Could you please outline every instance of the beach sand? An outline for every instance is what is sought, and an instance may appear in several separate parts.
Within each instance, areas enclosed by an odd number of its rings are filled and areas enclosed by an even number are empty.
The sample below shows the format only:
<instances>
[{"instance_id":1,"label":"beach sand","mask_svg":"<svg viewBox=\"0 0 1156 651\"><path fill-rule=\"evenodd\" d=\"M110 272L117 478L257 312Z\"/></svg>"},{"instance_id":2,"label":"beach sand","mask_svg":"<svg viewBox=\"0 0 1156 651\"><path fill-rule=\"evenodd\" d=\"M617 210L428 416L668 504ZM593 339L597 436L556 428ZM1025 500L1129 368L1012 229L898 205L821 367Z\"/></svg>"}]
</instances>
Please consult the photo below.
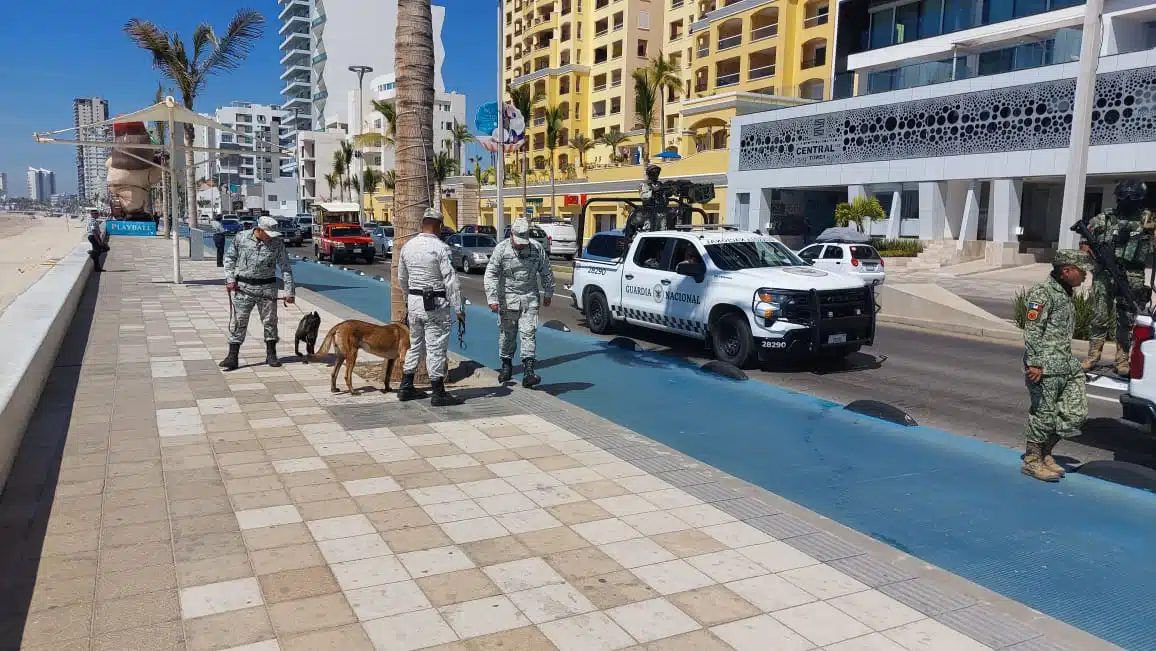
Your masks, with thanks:
<instances>
[{"instance_id":1,"label":"beach sand","mask_svg":"<svg viewBox=\"0 0 1156 651\"><path fill-rule=\"evenodd\" d=\"M26 215L0 212L0 314L4 311L11 302L44 275L56 261L66 255L85 240L84 221L41 217L34 219Z\"/></svg>"}]
</instances>

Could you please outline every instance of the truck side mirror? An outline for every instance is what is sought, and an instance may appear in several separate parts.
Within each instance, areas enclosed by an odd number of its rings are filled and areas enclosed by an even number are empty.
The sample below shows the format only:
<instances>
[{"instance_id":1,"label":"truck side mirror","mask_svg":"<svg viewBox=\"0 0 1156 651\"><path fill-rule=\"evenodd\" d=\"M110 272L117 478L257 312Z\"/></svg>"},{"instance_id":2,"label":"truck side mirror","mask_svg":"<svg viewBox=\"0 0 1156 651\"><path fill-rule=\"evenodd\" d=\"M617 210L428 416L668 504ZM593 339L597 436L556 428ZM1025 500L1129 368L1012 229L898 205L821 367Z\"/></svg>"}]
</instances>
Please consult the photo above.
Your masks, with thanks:
<instances>
[{"instance_id":1,"label":"truck side mirror","mask_svg":"<svg viewBox=\"0 0 1156 651\"><path fill-rule=\"evenodd\" d=\"M682 262L676 265L675 272L678 274L694 278L697 283L701 283L705 277L706 268L704 263L698 262Z\"/></svg>"}]
</instances>

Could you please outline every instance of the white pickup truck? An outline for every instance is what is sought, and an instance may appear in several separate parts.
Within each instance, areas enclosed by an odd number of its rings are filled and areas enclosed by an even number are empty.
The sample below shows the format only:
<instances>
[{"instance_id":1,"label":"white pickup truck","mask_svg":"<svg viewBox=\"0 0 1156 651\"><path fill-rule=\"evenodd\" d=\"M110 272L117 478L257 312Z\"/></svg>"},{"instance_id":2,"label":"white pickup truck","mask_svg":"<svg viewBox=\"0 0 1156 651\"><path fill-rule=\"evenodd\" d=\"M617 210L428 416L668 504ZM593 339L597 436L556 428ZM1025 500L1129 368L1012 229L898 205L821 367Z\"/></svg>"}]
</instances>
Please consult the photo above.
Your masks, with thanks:
<instances>
[{"instance_id":1,"label":"white pickup truck","mask_svg":"<svg viewBox=\"0 0 1156 651\"><path fill-rule=\"evenodd\" d=\"M1153 317L1147 314L1137 316L1132 329L1133 341L1130 358L1130 377L1127 391L1120 395L1123 419L1147 426L1152 433L1156 435L1156 342Z\"/></svg>"},{"instance_id":2,"label":"white pickup truck","mask_svg":"<svg viewBox=\"0 0 1156 651\"><path fill-rule=\"evenodd\" d=\"M874 289L855 276L815 269L773 237L743 232L691 228L640 233L622 257L582 256L575 259L571 304L585 315L589 330L602 335L621 322L706 340L717 359L740 366L790 355L841 358L873 342L875 331Z\"/></svg>"}]
</instances>

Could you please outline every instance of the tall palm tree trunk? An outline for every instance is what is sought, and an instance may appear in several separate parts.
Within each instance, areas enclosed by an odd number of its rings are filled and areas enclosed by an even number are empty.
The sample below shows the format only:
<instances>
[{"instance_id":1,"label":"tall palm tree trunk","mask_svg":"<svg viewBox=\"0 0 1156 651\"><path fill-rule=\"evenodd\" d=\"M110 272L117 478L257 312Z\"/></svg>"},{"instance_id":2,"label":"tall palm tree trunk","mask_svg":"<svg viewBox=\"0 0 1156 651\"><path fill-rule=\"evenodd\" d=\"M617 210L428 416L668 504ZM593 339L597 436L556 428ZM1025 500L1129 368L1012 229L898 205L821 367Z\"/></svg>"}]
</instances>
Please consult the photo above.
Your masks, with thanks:
<instances>
[{"instance_id":1,"label":"tall palm tree trunk","mask_svg":"<svg viewBox=\"0 0 1156 651\"><path fill-rule=\"evenodd\" d=\"M433 87L434 67L433 24L430 0L398 0L395 52L397 93L396 98L397 125L396 130L395 251L399 252L419 230L423 213L431 204L434 91ZM398 320L406 311L406 296L397 278L398 265L391 265L391 319ZM421 378L427 377L424 362L417 372ZM399 364L394 367L401 371Z\"/></svg>"},{"instance_id":2,"label":"tall palm tree trunk","mask_svg":"<svg viewBox=\"0 0 1156 651\"><path fill-rule=\"evenodd\" d=\"M185 155L186 214L190 228L198 228L198 212L196 202L195 165L193 146L195 141L195 132L192 124L184 124L186 150Z\"/></svg>"},{"instance_id":3,"label":"tall palm tree trunk","mask_svg":"<svg viewBox=\"0 0 1156 651\"><path fill-rule=\"evenodd\" d=\"M550 171L551 197L551 216L557 218L558 214L556 208L555 179L555 171L554 154L551 150Z\"/></svg>"}]
</instances>

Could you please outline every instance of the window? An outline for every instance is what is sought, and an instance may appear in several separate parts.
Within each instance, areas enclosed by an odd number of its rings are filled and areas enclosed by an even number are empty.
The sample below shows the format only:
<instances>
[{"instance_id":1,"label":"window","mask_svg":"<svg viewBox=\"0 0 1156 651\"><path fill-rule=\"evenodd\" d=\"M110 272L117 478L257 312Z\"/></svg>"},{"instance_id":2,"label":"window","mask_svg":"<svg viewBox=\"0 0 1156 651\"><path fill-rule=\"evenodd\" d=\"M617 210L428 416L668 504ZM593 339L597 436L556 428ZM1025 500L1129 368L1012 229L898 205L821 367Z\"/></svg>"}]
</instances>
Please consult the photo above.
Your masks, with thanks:
<instances>
[{"instance_id":1,"label":"window","mask_svg":"<svg viewBox=\"0 0 1156 651\"><path fill-rule=\"evenodd\" d=\"M606 132L606 128L598 128L593 130L592 135L593 140L599 140L604 136Z\"/></svg>"},{"instance_id":2,"label":"window","mask_svg":"<svg viewBox=\"0 0 1156 651\"><path fill-rule=\"evenodd\" d=\"M676 270L678 264L685 262L698 263L702 263L702 257L696 245L689 240L675 239L673 253L670 258L665 269L672 272Z\"/></svg>"},{"instance_id":3,"label":"window","mask_svg":"<svg viewBox=\"0 0 1156 651\"><path fill-rule=\"evenodd\" d=\"M814 245L809 247L808 247L799 252L799 257L805 260L813 260L818 258L823 249L823 245Z\"/></svg>"},{"instance_id":4,"label":"window","mask_svg":"<svg viewBox=\"0 0 1156 651\"><path fill-rule=\"evenodd\" d=\"M611 72L611 86L614 87L620 86L622 82L622 69L618 69Z\"/></svg>"},{"instance_id":5,"label":"window","mask_svg":"<svg viewBox=\"0 0 1156 651\"><path fill-rule=\"evenodd\" d=\"M446 239L446 243L451 246L461 244L462 240L461 235L454 235Z\"/></svg>"},{"instance_id":6,"label":"window","mask_svg":"<svg viewBox=\"0 0 1156 651\"><path fill-rule=\"evenodd\" d=\"M613 28L615 32L622 29L624 25L624 16L623 12L617 12L613 17Z\"/></svg>"},{"instance_id":7,"label":"window","mask_svg":"<svg viewBox=\"0 0 1156 651\"><path fill-rule=\"evenodd\" d=\"M633 261L635 265L652 269L662 269L664 265L663 255L671 238L659 237L644 238L637 248Z\"/></svg>"},{"instance_id":8,"label":"window","mask_svg":"<svg viewBox=\"0 0 1156 651\"><path fill-rule=\"evenodd\" d=\"M647 57L647 41L641 39L638 41L637 52L638 57Z\"/></svg>"},{"instance_id":9,"label":"window","mask_svg":"<svg viewBox=\"0 0 1156 651\"><path fill-rule=\"evenodd\" d=\"M649 12L645 11L640 11L638 15L638 29L649 29Z\"/></svg>"},{"instance_id":10,"label":"window","mask_svg":"<svg viewBox=\"0 0 1156 651\"><path fill-rule=\"evenodd\" d=\"M276 202L278 201L278 197L277 195L270 194L267 199L272 202Z\"/></svg>"},{"instance_id":11,"label":"window","mask_svg":"<svg viewBox=\"0 0 1156 651\"><path fill-rule=\"evenodd\" d=\"M617 114L621 112L621 97L613 97L610 101L610 114Z\"/></svg>"},{"instance_id":12,"label":"window","mask_svg":"<svg viewBox=\"0 0 1156 651\"><path fill-rule=\"evenodd\" d=\"M623 41L617 41L612 44L611 57L614 58L620 58L623 53Z\"/></svg>"},{"instance_id":13,"label":"window","mask_svg":"<svg viewBox=\"0 0 1156 651\"><path fill-rule=\"evenodd\" d=\"M625 250L625 238L619 235L603 234L599 234L594 236L586 247L586 256L610 259L621 258Z\"/></svg>"},{"instance_id":14,"label":"window","mask_svg":"<svg viewBox=\"0 0 1156 651\"><path fill-rule=\"evenodd\" d=\"M606 113L606 101L598 101L593 104L592 109L592 116L596 118L599 117L603 117Z\"/></svg>"},{"instance_id":15,"label":"window","mask_svg":"<svg viewBox=\"0 0 1156 651\"><path fill-rule=\"evenodd\" d=\"M833 259L840 260L844 258L844 253L842 247L838 246L827 246L822 256L823 259Z\"/></svg>"},{"instance_id":16,"label":"window","mask_svg":"<svg viewBox=\"0 0 1156 651\"><path fill-rule=\"evenodd\" d=\"M669 30L669 40L675 40L681 38L683 34L683 29L684 23L681 19L670 23Z\"/></svg>"},{"instance_id":17,"label":"window","mask_svg":"<svg viewBox=\"0 0 1156 651\"><path fill-rule=\"evenodd\" d=\"M804 264L796 255L780 243L767 239L745 241L736 241L710 245L706 247L707 253L718 268L723 271L735 271L743 269L788 266L796 266Z\"/></svg>"}]
</instances>

